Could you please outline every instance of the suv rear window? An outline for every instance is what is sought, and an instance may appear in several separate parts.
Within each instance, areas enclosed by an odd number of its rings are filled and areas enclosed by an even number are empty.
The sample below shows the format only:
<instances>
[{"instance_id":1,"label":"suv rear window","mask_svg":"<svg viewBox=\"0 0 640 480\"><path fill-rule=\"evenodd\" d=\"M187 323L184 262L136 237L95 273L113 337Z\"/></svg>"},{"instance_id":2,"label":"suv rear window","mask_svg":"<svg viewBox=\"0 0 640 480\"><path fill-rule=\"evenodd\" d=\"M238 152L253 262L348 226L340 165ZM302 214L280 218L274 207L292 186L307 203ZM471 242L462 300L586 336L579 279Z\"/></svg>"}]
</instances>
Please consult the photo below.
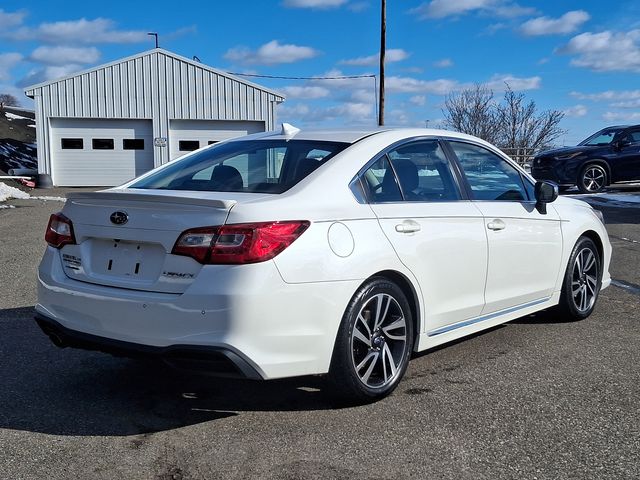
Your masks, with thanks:
<instances>
[{"instance_id":1,"label":"suv rear window","mask_svg":"<svg viewBox=\"0 0 640 480\"><path fill-rule=\"evenodd\" d=\"M242 192L257 193L281 193L292 187L332 157L350 145L346 143L297 140L254 140L250 141L235 141L218 145L173 162L168 166L134 183L130 188L147 189Z\"/></svg>"}]
</instances>

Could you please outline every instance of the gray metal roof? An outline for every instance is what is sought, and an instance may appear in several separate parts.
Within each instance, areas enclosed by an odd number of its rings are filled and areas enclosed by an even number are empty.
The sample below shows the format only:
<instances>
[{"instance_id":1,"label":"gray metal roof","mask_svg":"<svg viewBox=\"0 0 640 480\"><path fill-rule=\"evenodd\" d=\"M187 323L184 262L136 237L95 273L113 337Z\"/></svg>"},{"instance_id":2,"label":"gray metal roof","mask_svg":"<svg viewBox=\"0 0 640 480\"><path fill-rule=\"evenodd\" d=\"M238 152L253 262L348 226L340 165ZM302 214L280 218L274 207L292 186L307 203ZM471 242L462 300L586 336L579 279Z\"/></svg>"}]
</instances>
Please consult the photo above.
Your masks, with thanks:
<instances>
[{"instance_id":1,"label":"gray metal roof","mask_svg":"<svg viewBox=\"0 0 640 480\"><path fill-rule=\"evenodd\" d=\"M24 89L25 93L28 97L33 98L35 94L36 89L73 79L89 73L96 72L101 70L155 53L160 53L164 55L189 64L198 69L201 69L215 74L244 84L248 86L272 95L277 96L280 103L286 99L281 93L271 90L242 78L195 61L169 51L159 48L149 50L127 57L103 64L59 78L29 86Z\"/></svg>"}]
</instances>

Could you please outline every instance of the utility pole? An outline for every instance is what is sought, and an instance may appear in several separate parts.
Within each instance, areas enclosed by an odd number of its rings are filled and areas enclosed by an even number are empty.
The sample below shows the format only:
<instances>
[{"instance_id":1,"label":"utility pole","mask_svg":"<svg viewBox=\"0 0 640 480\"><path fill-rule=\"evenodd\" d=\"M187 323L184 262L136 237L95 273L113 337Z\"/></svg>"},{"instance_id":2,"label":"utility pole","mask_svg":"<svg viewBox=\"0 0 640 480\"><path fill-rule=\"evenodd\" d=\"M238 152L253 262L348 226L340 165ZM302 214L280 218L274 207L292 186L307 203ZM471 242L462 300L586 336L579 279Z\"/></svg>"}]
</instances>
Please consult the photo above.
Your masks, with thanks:
<instances>
[{"instance_id":1,"label":"utility pole","mask_svg":"<svg viewBox=\"0 0 640 480\"><path fill-rule=\"evenodd\" d=\"M386 41L386 0L381 0L381 36L380 59L380 68L379 73L380 77L379 96L379 113L378 126L384 126L384 111L385 89L385 73L384 69L385 65Z\"/></svg>"}]
</instances>

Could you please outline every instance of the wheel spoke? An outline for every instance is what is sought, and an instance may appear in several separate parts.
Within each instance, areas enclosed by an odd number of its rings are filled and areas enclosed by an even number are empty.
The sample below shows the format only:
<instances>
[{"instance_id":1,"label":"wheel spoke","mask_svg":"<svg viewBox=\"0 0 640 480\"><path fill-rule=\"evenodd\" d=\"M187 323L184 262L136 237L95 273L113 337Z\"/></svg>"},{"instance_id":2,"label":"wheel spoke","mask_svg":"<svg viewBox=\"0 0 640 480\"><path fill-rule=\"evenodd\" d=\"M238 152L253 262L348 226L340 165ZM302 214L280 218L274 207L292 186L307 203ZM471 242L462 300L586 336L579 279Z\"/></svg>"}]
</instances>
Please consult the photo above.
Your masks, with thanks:
<instances>
[{"instance_id":1,"label":"wheel spoke","mask_svg":"<svg viewBox=\"0 0 640 480\"><path fill-rule=\"evenodd\" d=\"M588 297L587 293L586 286L583 286L582 293L581 310L583 310L583 311L587 309L588 301Z\"/></svg>"},{"instance_id":2,"label":"wheel spoke","mask_svg":"<svg viewBox=\"0 0 640 480\"><path fill-rule=\"evenodd\" d=\"M360 364L356 368L358 373L366 363L370 361L369 366L361 378L364 383L367 383L376 364L380 355L378 351L371 351Z\"/></svg>"},{"instance_id":3,"label":"wheel spoke","mask_svg":"<svg viewBox=\"0 0 640 480\"><path fill-rule=\"evenodd\" d=\"M383 347L383 364L385 355L387 359L388 360L390 369L391 369L391 373L392 377L396 375L397 371L394 358L393 357L390 349L388 345L385 343ZM386 380L386 373L385 375L385 382Z\"/></svg>"},{"instance_id":4,"label":"wheel spoke","mask_svg":"<svg viewBox=\"0 0 640 480\"><path fill-rule=\"evenodd\" d=\"M372 334L371 330L365 318L360 314L359 316L358 314L358 321L360 321L364 326L366 330L369 337L370 339L372 335ZM356 324L357 326L357 321Z\"/></svg>"},{"instance_id":5,"label":"wheel spoke","mask_svg":"<svg viewBox=\"0 0 640 480\"><path fill-rule=\"evenodd\" d=\"M578 273L578 277L581 277L582 275L582 252L580 252L576 257L575 265L577 269Z\"/></svg>"},{"instance_id":6,"label":"wheel spoke","mask_svg":"<svg viewBox=\"0 0 640 480\"><path fill-rule=\"evenodd\" d=\"M391 297L382 294L376 295L377 301L376 312L374 325L373 330L377 330L382 324L387 314L391 301ZM384 311L382 310L384 304Z\"/></svg>"},{"instance_id":7,"label":"wheel spoke","mask_svg":"<svg viewBox=\"0 0 640 480\"><path fill-rule=\"evenodd\" d=\"M399 335L395 335L388 332L395 330L402 328L402 329L406 328L406 322L404 317L400 317L400 318L396 320L388 326L382 328L383 333L385 334L388 339L395 340L405 340L406 336L405 334Z\"/></svg>"},{"instance_id":8,"label":"wheel spoke","mask_svg":"<svg viewBox=\"0 0 640 480\"><path fill-rule=\"evenodd\" d=\"M353 335L355 339L357 339L366 345L369 346L371 345L371 341L370 337L368 338L359 330L355 327L354 326L354 330Z\"/></svg>"},{"instance_id":9,"label":"wheel spoke","mask_svg":"<svg viewBox=\"0 0 640 480\"><path fill-rule=\"evenodd\" d=\"M588 254L583 266L583 270L586 272L590 270L595 263L595 257L591 251L592 250L588 250Z\"/></svg>"},{"instance_id":10,"label":"wheel spoke","mask_svg":"<svg viewBox=\"0 0 640 480\"><path fill-rule=\"evenodd\" d=\"M587 285L591 291L592 294L595 295L596 291L597 282L595 277L594 276L586 275Z\"/></svg>"}]
</instances>

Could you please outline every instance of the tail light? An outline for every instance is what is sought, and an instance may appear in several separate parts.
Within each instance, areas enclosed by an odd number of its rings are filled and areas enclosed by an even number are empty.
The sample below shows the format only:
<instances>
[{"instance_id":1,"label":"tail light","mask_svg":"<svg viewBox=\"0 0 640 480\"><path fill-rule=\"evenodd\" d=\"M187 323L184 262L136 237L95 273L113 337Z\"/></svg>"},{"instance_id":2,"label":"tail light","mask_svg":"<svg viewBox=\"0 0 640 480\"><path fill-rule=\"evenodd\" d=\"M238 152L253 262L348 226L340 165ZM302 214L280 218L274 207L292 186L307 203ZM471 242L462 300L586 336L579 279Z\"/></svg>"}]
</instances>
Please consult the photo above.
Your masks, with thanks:
<instances>
[{"instance_id":1,"label":"tail light","mask_svg":"<svg viewBox=\"0 0 640 480\"><path fill-rule=\"evenodd\" d=\"M74 234L73 227L71 220L61 213L51 214L45 235L45 239L48 244L53 247L59 249L68 244L75 244L76 242Z\"/></svg>"},{"instance_id":2,"label":"tail light","mask_svg":"<svg viewBox=\"0 0 640 480\"><path fill-rule=\"evenodd\" d=\"M174 246L172 254L189 256L203 264L245 264L262 262L273 258L294 242L309 226L309 221L286 221L282 222L272 222L237 224L191 229L182 233Z\"/></svg>"}]
</instances>

